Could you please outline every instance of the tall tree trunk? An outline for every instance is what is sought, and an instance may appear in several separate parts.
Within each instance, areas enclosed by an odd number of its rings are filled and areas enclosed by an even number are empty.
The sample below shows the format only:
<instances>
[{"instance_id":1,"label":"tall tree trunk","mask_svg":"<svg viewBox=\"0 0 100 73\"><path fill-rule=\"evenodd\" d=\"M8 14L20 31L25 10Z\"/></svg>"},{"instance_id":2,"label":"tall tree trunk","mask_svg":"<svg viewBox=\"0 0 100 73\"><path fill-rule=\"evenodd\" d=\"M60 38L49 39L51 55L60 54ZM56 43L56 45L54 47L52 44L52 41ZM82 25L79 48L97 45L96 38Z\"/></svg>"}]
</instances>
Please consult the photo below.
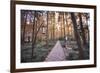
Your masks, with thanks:
<instances>
[{"instance_id":1,"label":"tall tree trunk","mask_svg":"<svg viewBox=\"0 0 100 73\"><path fill-rule=\"evenodd\" d=\"M63 23L64 35L64 39L65 37L65 18L64 20L65 13L63 13Z\"/></svg>"},{"instance_id":2,"label":"tall tree trunk","mask_svg":"<svg viewBox=\"0 0 100 73\"><path fill-rule=\"evenodd\" d=\"M25 20L24 18L23 30L23 34L22 37L23 35L22 40L22 44L24 44L25 40L25 32L27 19L27 13L25 14L26 16Z\"/></svg>"},{"instance_id":3,"label":"tall tree trunk","mask_svg":"<svg viewBox=\"0 0 100 73\"><path fill-rule=\"evenodd\" d=\"M47 26L46 37L46 43L48 49L48 14L49 12L47 10Z\"/></svg>"},{"instance_id":4,"label":"tall tree trunk","mask_svg":"<svg viewBox=\"0 0 100 73\"><path fill-rule=\"evenodd\" d=\"M61 30L61 32L60 39L62 36L62 18L60 13L60 24L61 28L60 26Z\"/></svg>"},{"instance_id":5,"label":"tall tree trunk","mask_svg":"<svg viewBox=\"0 0 100 73\"><path fill-rule=\"evenodd\" d=\"M33 27L32 38L32 56L33 58L34 46L34 32L35 34L34 30L35 26L35 22L36 12L34 12L34 16Z\"/></svg>"},{"instance_id":6,"label":"tall tree trunk","mask_svg":"<svg viewBox=\"0 0 100 73\"><path fill-rule=\"evenodd\" d=\"M51 41L52 39L53 33L53 29L52 18L52 13L50 13L50 15L51 21L50 19L51 23L51 32L50 30L51 34Z\"/></svg>"},{"instance_id":7,"label":"tall tree trunk","mask_svg":"<svg viewBox=\"0 0 100 73\"><path fill-rule=\"evenodd\" d=\"M86 46L86 41L85 34L82 22L82 17L80 12L79 14L80 24L80 28L82 32L82 36L83 46Z\"/></svg>"},{"instance_id":8,"label":"tall tree trunk","mask_svg":"<svg viewBox=\"0 0 100 73\"><path fill-rule=\"evenodd\" d=\"M37 26L37 22L36 24L35 18L37 17L37 13L35 12L34 18L33 31L32 38L33 36L32 43L32 58L34 56L33 51L34 53L34 49L36 42L38 33L43 24L43 20L41 24L39 24L38 28ZM39 19L38 21L40 21Z\"/></svg>"},{"instance_id":9,"label":"tall tree trunk","mask_svg":"<svg viewBox=\"0 0 100 73\"><path fill-rule=\"evenodd\" d=\"M55 38L55 13L53 13L52 23L53 25L53 41Z\"/></svg>"},{"instance_id":10,"label":"tall tree trunk","mask_svg":"<svg viewBox=\"0 0 100 73\"><path fill-rule=\"evenodd\" d=\"M73 24L74 29L74 33L77 43L79 50L79 59L83 59L84 58L83 49L81 42L81 40L77 30L77 22L76 22L74 13L71 13L71 17Z\"/></svg>"},{"instance_id":11,"label":"tall tree trunk","mask_svg":"<svg viewBox=\"0 0 100 73\"><path fill-rule=\"evenodd\" d=\"M66 34L68 38L69 32L69 28L67 16L68 16L68 13L64 13L66 14L66 27L65 25L66 29L67 33Z\"/></svg>"}]
</instances>

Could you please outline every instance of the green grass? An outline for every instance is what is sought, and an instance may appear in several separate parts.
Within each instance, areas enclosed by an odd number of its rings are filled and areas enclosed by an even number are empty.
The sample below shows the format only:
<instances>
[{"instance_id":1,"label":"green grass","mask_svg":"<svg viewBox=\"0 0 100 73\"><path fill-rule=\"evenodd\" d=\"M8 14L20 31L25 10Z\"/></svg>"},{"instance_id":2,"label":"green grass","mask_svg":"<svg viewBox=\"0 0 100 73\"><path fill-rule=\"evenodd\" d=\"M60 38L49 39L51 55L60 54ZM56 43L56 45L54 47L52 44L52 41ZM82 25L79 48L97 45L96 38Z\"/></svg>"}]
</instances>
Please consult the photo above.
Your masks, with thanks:
<instances>
[{"instance_id":1,"label":"green grass","mask_svg":"<svg viewBox=\"0 0 100 73\"><path fill-rule=\"evenodd\" d=\"M50 52L54 46L56 44L57 40L49 40L48 44L47 46L46 42L41 41L37 41L37 42L34 49L33 56L32 55L32 43L25 43L25 44L21 46L21 62L25 63L28 62L41 62L45 61L45 59ZM73 52L71 52L69 53L69 57L65 59L68 60L79 60L78 55L79 57L79 54L75 52L78 52L78 47L76 42L74 41L76 40L72 41L74 40L68 41L65 43L64 39L61 38L60 41L62 46L66 44L67 44L71 47ZM88 50L89 46L86 50L85 48L83 54L84 52L84 59L89 59L89 48Z\"/></svg>"}]
</instances>

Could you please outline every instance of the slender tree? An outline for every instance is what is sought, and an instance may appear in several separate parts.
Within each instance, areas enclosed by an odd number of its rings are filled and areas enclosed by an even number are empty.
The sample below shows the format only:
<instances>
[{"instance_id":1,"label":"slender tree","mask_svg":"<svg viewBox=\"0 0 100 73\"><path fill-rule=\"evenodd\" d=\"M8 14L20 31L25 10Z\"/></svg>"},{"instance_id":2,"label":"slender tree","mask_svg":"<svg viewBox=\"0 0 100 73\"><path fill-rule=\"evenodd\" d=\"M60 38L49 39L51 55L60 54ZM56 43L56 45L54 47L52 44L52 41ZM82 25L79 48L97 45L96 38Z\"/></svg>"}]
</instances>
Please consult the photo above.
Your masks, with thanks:
<instances>
[{"instance_id":1,"label":"slender tree","mask_svg":"<svg viewBox=\"0 0 100 73\"><path fill-rule=\"evenodd\" d=\"M74 33L77 43L79 50L79 59L83 59L84 57L83 52L83 48L81 42L81 40L79 34L77 30L77 24L74 13L71 13L71 17L74 29Z\"/></svg>"},{"instance_id":2,"label":"slender tree","mask_svg":"<svg viewBox=\"0 0 100 73\"><path fill-rule=\"evenodd\" d=\"M35 20L36 14L35 16L36 12L35 10L34 12L34 17L33 26L32 37L32 57L33 57L34 45L34 30L35 24Z\"/></svg>"},{"instance_id":3,"label":"slender tree","mask_svg":"<svg viewBox=\"0 0 100 73\"><path fill-rule=\"evenodd\" d=\"M34 48L35 48L36 40L37 40L37 36L39 31L40 31L40 29L42 26L44 22L42 19L39 18L42 17L43 18L43 12L39 12L42 13L42 16L38 16L38 12L35 11L34 13L34 22L33 22L33 33L32 33L32 58L34 55L33 53L34 53ZM39 22L38 26L37 26L37 19ZM42 21L41 20L42 20ZM40 22L41 21L41 22Z\"/></svg>"},{"instance_id":4,"label":"slender tree","mask_svg":"<svg viewBox=\"0 0 100 73\"><path fill-rule=\"evenodd\" d=\"M80 30L82 31L81 35L83 43L83 46L86 46L86 42L85 33L82 22L82 14L80 12L79 14L80 26Z\"/></svg>"},{"instance_id":5,"label":"slender tree","mask_svg":"<svg viewBox=\"0 0 100 73\"><path fill-rule=\"evenodd\" d=\"M64 39L65 37L65 11L63 14L63 23L64 35Z\"/></svg>"},{"instance_id":6,"label":"slender tree","mask_svg":"<svg viewBox=\"0 0 100 73\"><path fill-rule=\"evenodd\" d=\"M24 44L25 38L25 31L27 23L27 19L28 11L25 11L24 14L23 21L24 19L22 26L23 26L23 30L22 39L22 44Z\"/></svg>"},{"instance_id":7,"label":"slender tree","mask_svg":"<svg viewBox=\"0 0 100 73\"><path fill-rule=\"evenodd\" d=\"M53 41L55 38L55 12L51 13L53 14L52 17L52 23L53 33L52 31L53 35Z\"/></svg>"},{"instance_id":8,"label":"slender tree","mask_svg":"<svg viewBox=\"0 0 100 73\"><path fill-rule=\"evenodd\" d=\"M47 28L46 35L46 39L47 49L48 47L48 36L49 38L48 33L48 14L49 12L48 11L46 12L47 16Z\"/></svg>"}]
</instances>

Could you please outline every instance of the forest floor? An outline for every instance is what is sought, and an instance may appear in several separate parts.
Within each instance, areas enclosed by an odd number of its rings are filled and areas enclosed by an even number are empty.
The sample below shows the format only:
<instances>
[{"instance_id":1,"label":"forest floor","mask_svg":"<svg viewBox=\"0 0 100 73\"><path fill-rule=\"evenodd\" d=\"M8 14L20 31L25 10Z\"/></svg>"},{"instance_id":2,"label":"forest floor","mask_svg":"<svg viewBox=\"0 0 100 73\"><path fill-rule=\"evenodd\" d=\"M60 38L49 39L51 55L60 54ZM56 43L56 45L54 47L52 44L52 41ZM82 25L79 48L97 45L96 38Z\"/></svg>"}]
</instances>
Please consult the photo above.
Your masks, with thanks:
<instances>
[{"instance_id":1,"label":"forest floor","mask_svg":"<svg viewBox=\"0 0 100 73\"><path fill-rule=\"evenodd\" d=\"M21 46L21 62L25 63L26 62L36 62L51 61L56 61L71 60L79 60L78 55L79 57L78 47L76 43L76 41L66 41L66 44L64 40L59 40L61 41L57 40L54 41L49 41L48 47L45 43L46 42L41 42L35 45L37 46L34 48L34 52L32 57L32 43L25 43L24 46ZM89 49L85 49L84 52L85 58L83 59L89 59ZM66 48L62 46L65 45L66 47ZM52 57L57 57L55 59Z\"/></svg>"}]
</instances>

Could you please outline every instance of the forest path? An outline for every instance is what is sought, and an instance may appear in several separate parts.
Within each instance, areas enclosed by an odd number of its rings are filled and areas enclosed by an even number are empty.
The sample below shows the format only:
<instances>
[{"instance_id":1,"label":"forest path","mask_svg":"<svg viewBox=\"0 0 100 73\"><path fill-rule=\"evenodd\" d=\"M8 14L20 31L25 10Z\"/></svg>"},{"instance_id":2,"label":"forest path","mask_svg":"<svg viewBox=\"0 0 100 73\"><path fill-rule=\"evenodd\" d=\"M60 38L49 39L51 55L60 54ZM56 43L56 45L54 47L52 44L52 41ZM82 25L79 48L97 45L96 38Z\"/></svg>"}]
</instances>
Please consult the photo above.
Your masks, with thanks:
<instances>
[{"instance_id":1,"label":"forest path","mask_svg":"<svg viewBox=\"0 0 100 73\"><path fill-rule=\"evenodd\" d=\"M62 47L60 41L58 40L57 42L50 52L45 60L46 61L62 61L66 60L66 53L65 55L66 49Z\"/></svg>"}]
</instances>

